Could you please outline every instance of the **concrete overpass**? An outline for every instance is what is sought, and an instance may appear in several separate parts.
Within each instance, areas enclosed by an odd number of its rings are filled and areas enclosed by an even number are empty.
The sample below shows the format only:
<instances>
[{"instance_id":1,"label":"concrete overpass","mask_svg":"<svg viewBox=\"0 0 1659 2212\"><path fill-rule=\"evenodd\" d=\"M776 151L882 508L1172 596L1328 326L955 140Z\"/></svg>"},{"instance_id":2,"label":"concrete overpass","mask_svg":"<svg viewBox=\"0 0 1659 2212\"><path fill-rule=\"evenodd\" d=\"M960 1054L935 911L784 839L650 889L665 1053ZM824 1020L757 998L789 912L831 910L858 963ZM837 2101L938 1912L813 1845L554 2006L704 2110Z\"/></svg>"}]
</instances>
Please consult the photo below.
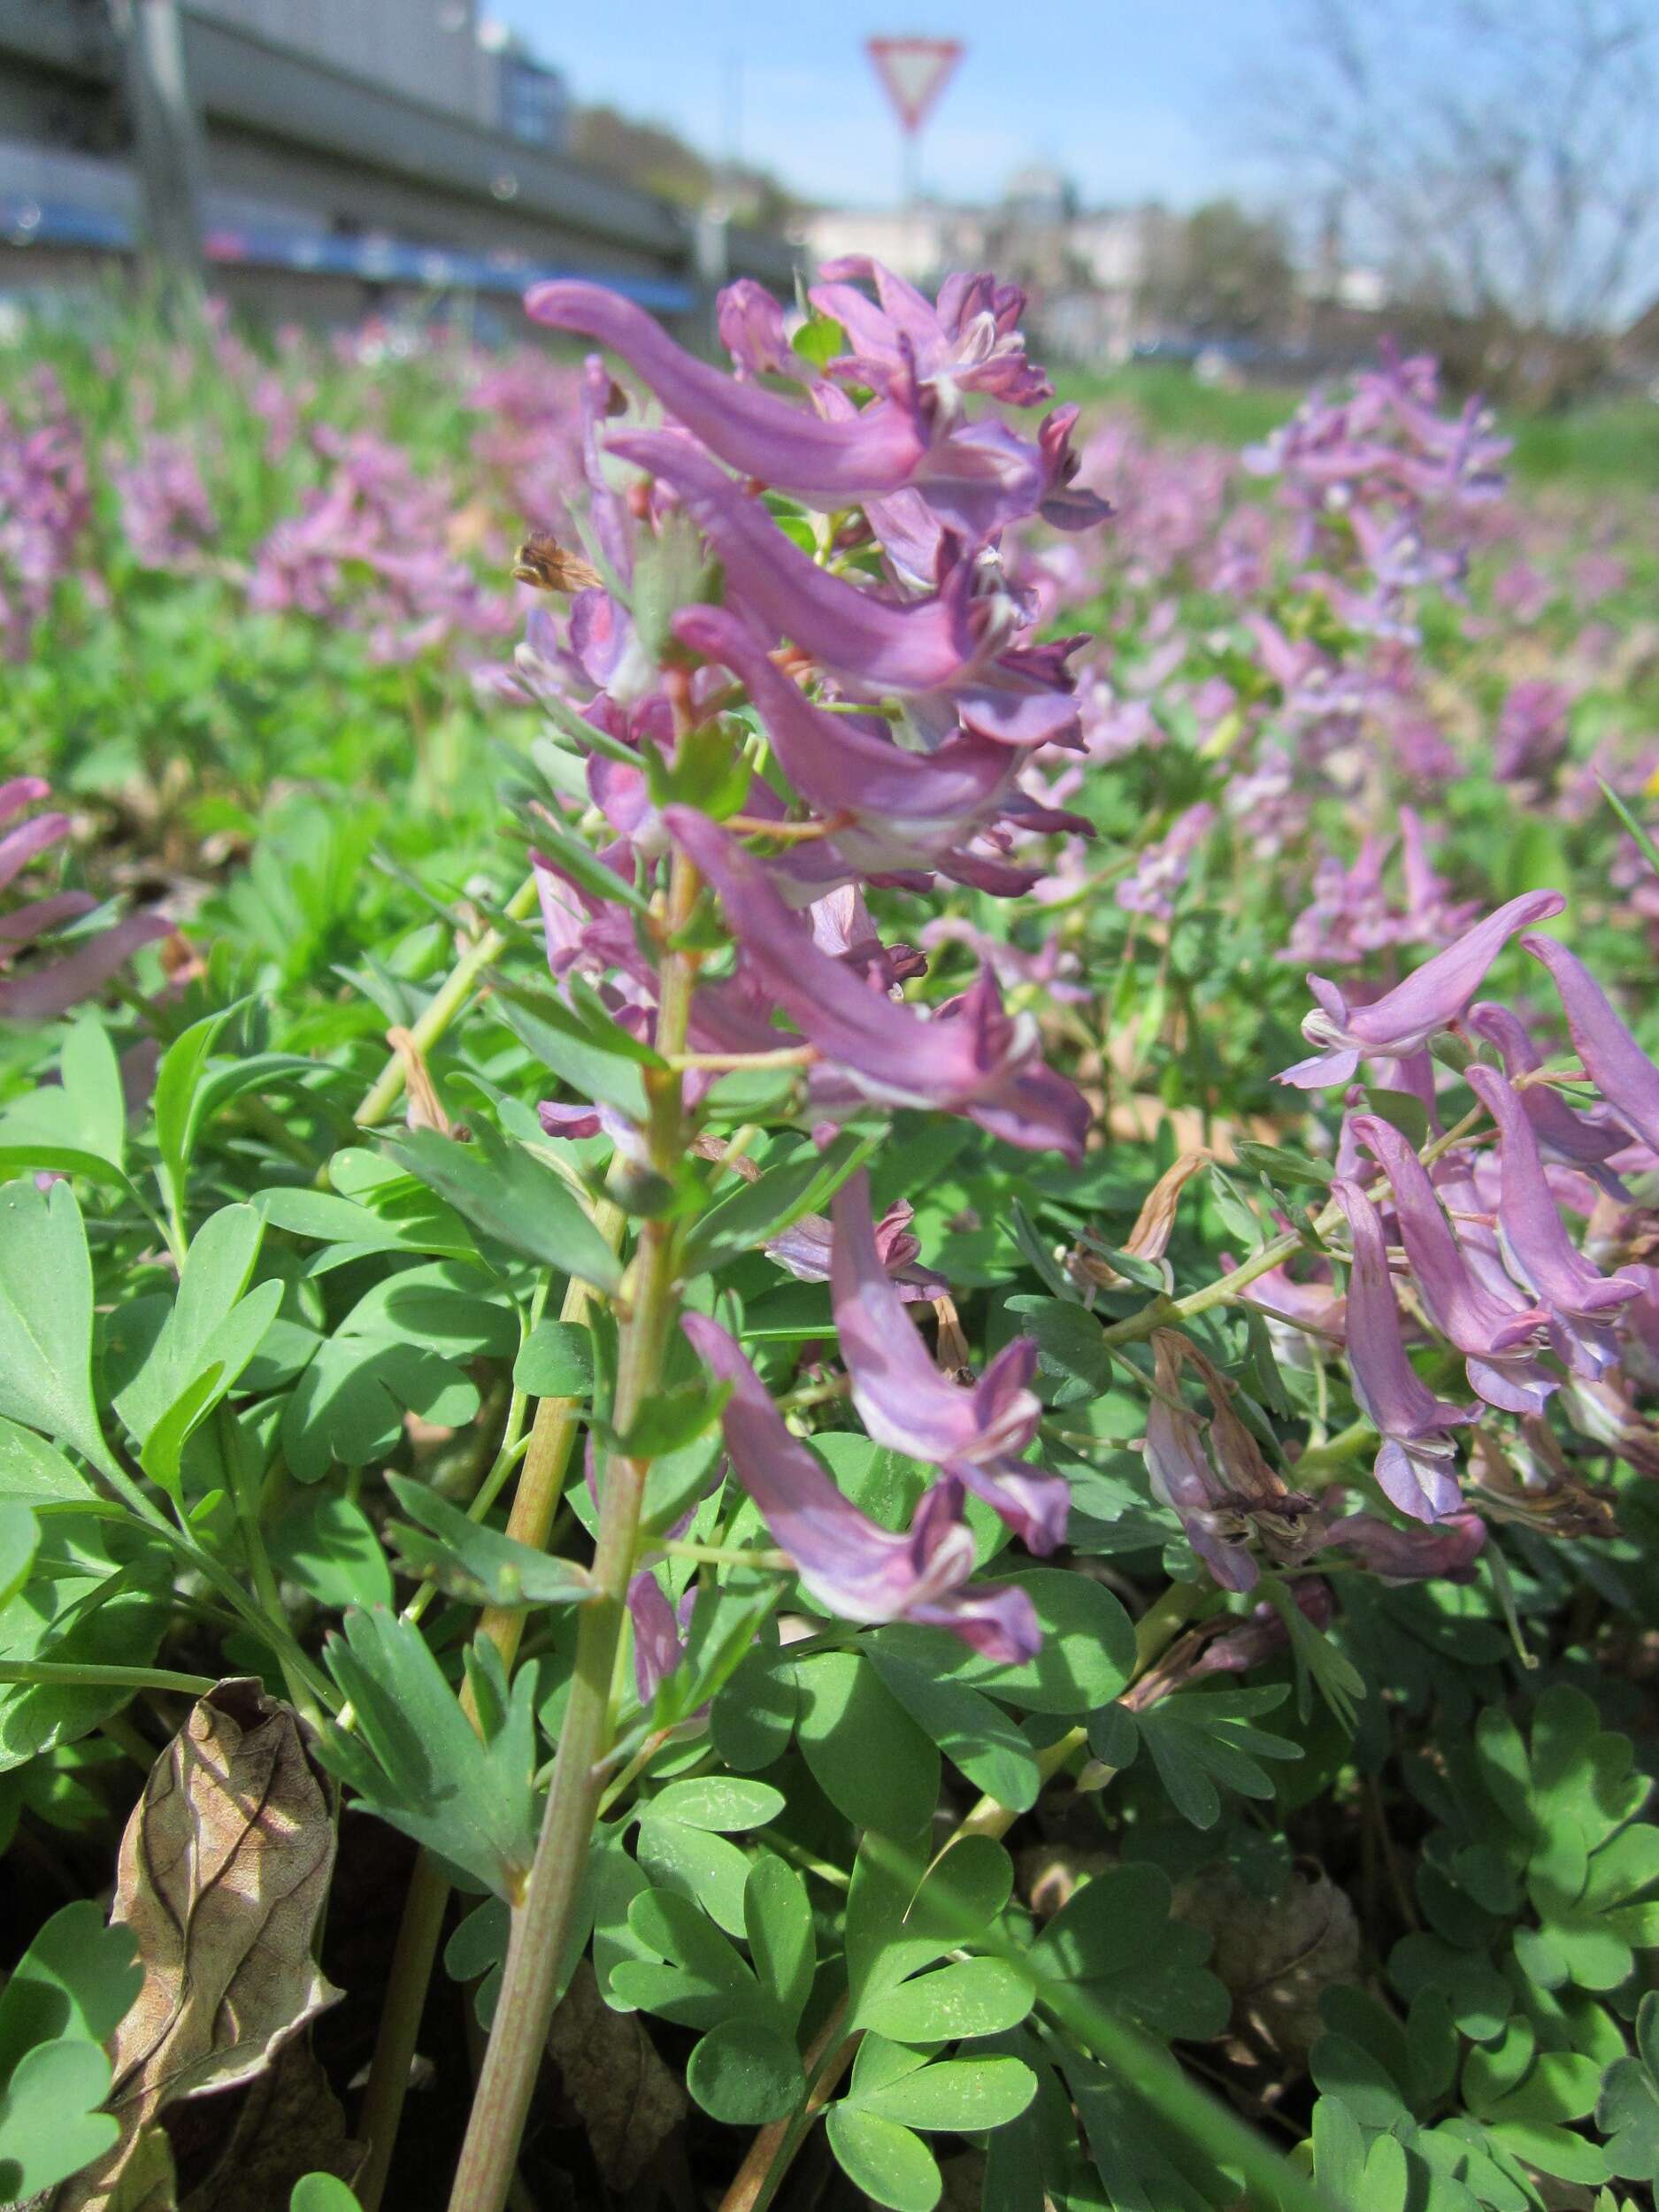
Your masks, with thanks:
<instances>
[{"instance_id":1,"label":"concrete overpass","mask_svg":"<svg viewBox=\"0 0 1659 2212\"><path fill-rule=\"evenodd\" d=\"M784 237L703 219L670 202L596 174L576 161L334 67L238 26L184 12L186 71L201 127L206 242L219 287L280 312L344 316L435 290L511 295L546 274L586 274L614 284L695 335L705 326L711 289L729 275L749 274L788 295L796 253ZM139 204L128 162L119 57L103 0L0 0L0 288L55 278L132 247Z\"/></svg>"}]
</instances>

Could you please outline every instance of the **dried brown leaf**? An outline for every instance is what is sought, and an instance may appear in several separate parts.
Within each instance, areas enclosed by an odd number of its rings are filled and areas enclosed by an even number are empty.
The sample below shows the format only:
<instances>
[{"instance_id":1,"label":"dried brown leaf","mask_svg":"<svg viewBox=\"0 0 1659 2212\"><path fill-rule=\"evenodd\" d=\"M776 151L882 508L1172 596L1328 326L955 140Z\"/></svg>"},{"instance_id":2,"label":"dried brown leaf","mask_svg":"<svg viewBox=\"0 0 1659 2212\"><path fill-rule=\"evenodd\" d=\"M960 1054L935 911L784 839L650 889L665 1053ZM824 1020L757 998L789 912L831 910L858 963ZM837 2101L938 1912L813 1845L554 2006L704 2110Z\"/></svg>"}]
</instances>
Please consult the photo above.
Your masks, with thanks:
<instances>
[{"instance_id":1,"label":"dried brown leaf","mask_svg":"<svg viewBox=\"0 0 1659 2212\"><path fill-rule=\"evenodd\" d=\"M121 2139L108 2158L64 2186L55 2212L109 2212L113 2190L150 2122L173 2101L243 2083L265 2070L288 2040L339 1995L317 1969L311 1948L331 1875L335 1843L333 1793L307 1755L296 1716L251 1678L226 1680L202 1699L155 1766L122 1839L111 1923L129 1927L137 1941L144 1985L113 2037L111 2110L121 2123Z\"/></svg>"},{"instance_id":2,"label":"dried brown leaf","mask_svg":"<svg viewBox=\"0 0 1659 2212\"><path fill-rule=\"evenodd\" d=\"M663 2142L685 2118L688 2105L681 2085L657 2054L637 2015L614 2012L603 2002L591 1963L582 1961L555 2016L549 2033L549 2053L559 2070L566 2097L580 2116L598 2168L610 2188L625 2191L639 2180Z\"/></svg>"},{"instance_id":3,"label":"dried brown leaf","mask_svg":"<svg viewBox=\"0 0 1659 2212\"><path fill-rule=\"evenodd\" d=\"M1294 1874L1276 1900L1264 1901L1238 1880L1210 1873L1177 1892L1177 1916L1210 1932L1216 1940L1210 1967L1233 1996L1234 2026L1251 2028L1257 2039L1300 2069L1323 2027L1318 2001L1325 1988L1356 1979L1359 1967L1359 1929L1350 1899L1320 1870L1310 1875Z\"/></svg>"},{"instance_id":4,"label":"dried brown leaf","mask_svg":"<svg viewBox=\"0 0 1659 2212\"><path fill-rule=\"evenodd\" d=\"M287 2212L294 2185L309 2171L326 2171L349 2185L362 2163L365 2147L348 2139L343 2111L324 2072L303 2039L295 2039L284 2047L273 2064L244 2090L228 2139L210 2173L185 2199L181 2212Z\"/></svg>"}]
</instances>

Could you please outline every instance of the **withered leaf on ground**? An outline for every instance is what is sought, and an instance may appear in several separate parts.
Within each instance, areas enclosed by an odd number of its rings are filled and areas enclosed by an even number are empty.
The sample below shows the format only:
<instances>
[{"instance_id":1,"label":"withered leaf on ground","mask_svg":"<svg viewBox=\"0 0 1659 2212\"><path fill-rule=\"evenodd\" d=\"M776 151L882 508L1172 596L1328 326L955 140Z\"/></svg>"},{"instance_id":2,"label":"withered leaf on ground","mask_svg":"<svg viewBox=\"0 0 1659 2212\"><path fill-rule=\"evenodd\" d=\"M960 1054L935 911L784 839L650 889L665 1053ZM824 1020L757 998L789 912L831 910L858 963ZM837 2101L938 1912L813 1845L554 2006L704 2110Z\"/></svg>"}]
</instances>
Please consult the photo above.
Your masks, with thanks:
<instances>
[{"instance_id":1,"label":"withered leaf on ground","mask_svg":"<svg viewBox=\"0 0 1659 2212\"><path fill-rule=\"evenodd\" d=\"M1176 1916L1208 1930L1216 1939L1210 1965L1233 1996L1234 2028L1253 2030L1258 2039L1299 2070L1323 2028L1318 2000L1327 1987L1355 1979L1359 1969L1359 1925L1350 1900L1321 1870L1294 1874L1278 1897L1265 1901L1236 1878L1217 1873L1183 1886L1177 1893Z\"/></svg>"},{"instance_id":2,"label":"withered leaf on ground","mask_svg":"<svg viewBox=\"0 0 1659 2212\"><path fill-rule=\"evenodd\" d=\"M181 2212L288 2212L293 2185L307 2173L324 2170L349 2185L361 2164L365 2147L348 2139L344 2114L322 2069L303 2039L296 2039L284 2047L273 2064L242 2091L227 2139L210 2174L184 2198Z\"/></svg>"},{"instance_id":3,"label":"withered leaf on ground","mask_svg":"<svg viewBox=\"0 0 1659 2212\"><path fill-rule=\"evenodd\" d=\"M548 2051L559 2070L566 2097L580 2116L599 2170L611 2188L625 2191L639 2179L661 2144L686 2116L688 2101L680 2083L657 2054L637 2015L614 2012L603 2002L591 1963L581 1962L550 2025Z\"/></svg>"},{"instance_id":4,"label":"withered leaf on ground","mask_svg":"<svg viewBox=\"0 0 1659 2212\"><path fill-rule=\"evenodd\" d=\"M335 1836L331 1786L307 1755L296 1715L250 1678L224 1681L197 1702L183 1728L157 1761L123 1836L111 1921L133 1931L145 1980L110 2047L115 2080L109 2106L122 2125L119 2144L104 2161L63 2185L53 2212L104 2212L146 2126L173 2101L247 2082L267 2067L288 2040L338 1996L316 1967L312 1945L332 1871Z\"/></svg>"}]
</instances>

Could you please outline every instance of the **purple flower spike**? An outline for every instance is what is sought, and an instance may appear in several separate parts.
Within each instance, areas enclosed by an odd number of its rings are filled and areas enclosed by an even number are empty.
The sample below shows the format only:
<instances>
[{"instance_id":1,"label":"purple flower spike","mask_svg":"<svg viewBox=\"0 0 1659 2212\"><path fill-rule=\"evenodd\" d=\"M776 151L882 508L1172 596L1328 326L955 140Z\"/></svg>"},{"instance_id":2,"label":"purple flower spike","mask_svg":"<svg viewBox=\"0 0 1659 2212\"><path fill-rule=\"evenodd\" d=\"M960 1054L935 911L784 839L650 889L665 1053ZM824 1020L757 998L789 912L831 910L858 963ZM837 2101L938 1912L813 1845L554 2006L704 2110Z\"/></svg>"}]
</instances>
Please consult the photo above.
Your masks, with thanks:
<instances>
[{"instance_id":1,"label":"purple flower spike","mask_svg":"<svg viewBox=\"0 0 1659 2212\"><path fill-rule=\"evenodd\" d=\"M1580 1168L1613 1197L1624 1201L1624 1187L1605 1163L1628 1146L1628 1132L1613 1123L1605 1108L1593 1115L1576 1111L1555 1087L1547 1084L1531 1084L1517 1094L1544 1157L1563 1165ZM1472 1006L1467 1018L1468 1028L1497 1047L1506 1072L1512 1081L1543 1066L1543 1059L1522 1022L1509 1009L1490 1001ZM1655 1093L1659 1097L1659 1071L1654 1071Z\"/></svg>"},{"instance_id":2,"label":"purple flower spike","mask_svg":"<svg viewBox=\"0 0 1659 2212\"><path fill-rule=\"evenodd\" d=\"M1458 1510L1462 1503L1453 1448L1445 1432L1472 1420L1472 1410L1437 1399L1418 1377L1407 1357L1380 1218L1361 1187L1339 1178L1332 1190L1348 1221L1353 1246L1347 1306L1348 1344L1356 1398L1383 1439L1372 1471L1386 1496L1411 1519L1434 1523Z\"/></svg>"},{"instance_id":3,"label":"purple flower spike","mask_svg":"<svg viewBox=\"0 0 1659 2212\"><path fill-rule=\"evenodd\" d=\"M1514 898L1440 952L1383 997L1351 1012L1340 991L1325 979L1310 974L1307 980L1319 1005L1302 1023L1304 1037L1324 1048L1315 1056L1279 1072L1277 1080L1302 1088L1327 1088L1351 1081L1362 1057L1404 1057L1463 1017L1491 964L1511 934L1563 911L1566 902L1560 893L1542 889Z\"/></svg>"},{"instance_id":4,"label":"purple flower spike","mask_svg":"<svg viewBox=\"0 0 1659 2212\"><path fill-rule=\"evenodd\" d=\"M843 963L818 949L809 931L787 908L763 866L702 814L673 806L663 815L668 830L717 890L748 973L834 1067L853 1096L964 1114L996 1135L1026 1149L1056 1148L1079 1158L1091 1117L1083 1095L1041 1062L1035 1026L1025 1017L1008 1017L989 969L961 999L926 1019L864 983Z\"/></svg>"},{"instance_id":5,"label":"purple flower spike","mask_svg":"<svg viewBox=\"0 0 1659 2212\"><path fill-rule=\"evenodd\" d=\"M1465 1356L1470 1385L1487 1402L1514 1412L1541 1412L1556 1384L1531 1361L1513 1357L1517 1347L1536 1341L1548 1329L1549 1316L1544 1310L1525 1308L1518 1294L1507 1301L1474 1275L1465 1260L1418 1156L1395 1128L1378 1117L1358 1115L1349 1118L1349 1130L1381 1164L1390 1181L1402 1239L1425 1310L1434 1327Z\"/></svg>"},{"instance_id":6,"label":"purple flower spike","mask_svg":"<svg viewBox=\"0 0 1659 2212\"><path fill-rule=\"evenodd\" d=\"M1544 964L1556 987L1574 1047L1586 1070L1614 1111L1650 1148L1659 1148L1659 1070L1634 1039L1585 964L1563 945L1545 937L1524 938L1523 948Z\"/></svg>"},{"instance_id":7,"label":"purple flower spike","mask_svg":"<svg viewBox=\"0 0 1659 2212\"><path fill-rule=\"evenodd\" d=\"M1507 1263L1549 1310L1565 1342L1566 1356L1577 1372L1601 1372L1616 1356L1602 1325L1609 1311L1641 1294L1645 1284L1635 1272L1604 1276L1571 1244L1547 1179L1532 1125L1510 1082L1494 1071L1475 1064L1468 1069L1466 1079L1498 1125L1500 1134L1499 1238Z\"/></svg>"},{"instance_id":8,"label":"purple flower spike","mask_svg":"<svg viewBox=\"0 0 1659 2212\"><path fill-rule=\"evenodd\" d=\"M728 1333L705 1316L686 1314L681 1326L713 1374L734 1386L723 1414L724 1436L733 1471L812 1599L842 1618L877 1623L903 1619L947 1628L991 1659L1014 1663L1034 1655L1041 1642L1034 1609L1026 1593L1006 1586L969 1584L976 1556L973 1538L958 1516L962 1487L949 1478L926 1494L908 1534L884 1530L841 1494L808 1446L791 1434L749 1362Z\"/></svg>"},{"instance_id":9,"label":"purple flower spike","mask_svg":"<svg viewBox=\"0 0 1659 2212\"><path fill-rule=\"evenodd\" d=\"M1041 1422L1041 1404L1027 1386L1036 1364L1036 1340L1022 1338L1004 1348L973 1389L963 1389L941 1375L907 1314L880 1258L872 1217L867 1174L862 1171L844 1184L833 1202L833 1240L831 1278L837 1333L858 1412L872 1439L910 1457L932 1462L983 1497L1033 1551L1047 1554L1064 1539L1070 1493L1064 1481L1020 1463Z\"/></svg>"},{"instance_id":10,"label":"purple flower spike","mask_svg":"<svg viewBox=\"0 0 1659 2212\"><path fill-rule=\"evenodd\" d=\"M870 697L898 695L911 700L933 736L944 737L959 718L970 730L1011 748L1074 741L1079 718L1064 663L1077 639L1025 649L1014 644L1022 619L1018 603L1003 589L978 590L975 563L958 557L946 567L935 595L899 603L831 576L780 533L766 510L683 436L658 431L614 435L609 450L657 476L674 491L718 556L733 603L764 632L788 637L816 661Z\"/></svg>"}]
</instances>

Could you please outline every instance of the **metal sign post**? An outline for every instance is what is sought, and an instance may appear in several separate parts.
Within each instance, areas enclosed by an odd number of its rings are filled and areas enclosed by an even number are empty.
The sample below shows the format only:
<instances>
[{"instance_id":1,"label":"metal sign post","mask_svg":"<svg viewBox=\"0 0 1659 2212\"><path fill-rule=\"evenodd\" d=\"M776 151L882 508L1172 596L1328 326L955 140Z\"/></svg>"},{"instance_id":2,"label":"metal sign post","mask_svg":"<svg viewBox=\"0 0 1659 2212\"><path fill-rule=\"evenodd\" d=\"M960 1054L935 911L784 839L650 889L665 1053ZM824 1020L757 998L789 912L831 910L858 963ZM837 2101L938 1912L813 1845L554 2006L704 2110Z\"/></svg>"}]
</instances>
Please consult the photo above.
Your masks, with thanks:
<instances>
[{"instance_id":1,"label":"metal sign post","mask_svg":"<svg viewBox=\"0 0 1659 2212\"><path fill-rule=\"evenodd\" d=\"M866 50L899 119L904 143L904 197L907 207L914 208L918 199L918 151L920 129L937 103L965 50L960 41L926 37L872 37L866 42Z\"/></svg>"}]
</instances>

